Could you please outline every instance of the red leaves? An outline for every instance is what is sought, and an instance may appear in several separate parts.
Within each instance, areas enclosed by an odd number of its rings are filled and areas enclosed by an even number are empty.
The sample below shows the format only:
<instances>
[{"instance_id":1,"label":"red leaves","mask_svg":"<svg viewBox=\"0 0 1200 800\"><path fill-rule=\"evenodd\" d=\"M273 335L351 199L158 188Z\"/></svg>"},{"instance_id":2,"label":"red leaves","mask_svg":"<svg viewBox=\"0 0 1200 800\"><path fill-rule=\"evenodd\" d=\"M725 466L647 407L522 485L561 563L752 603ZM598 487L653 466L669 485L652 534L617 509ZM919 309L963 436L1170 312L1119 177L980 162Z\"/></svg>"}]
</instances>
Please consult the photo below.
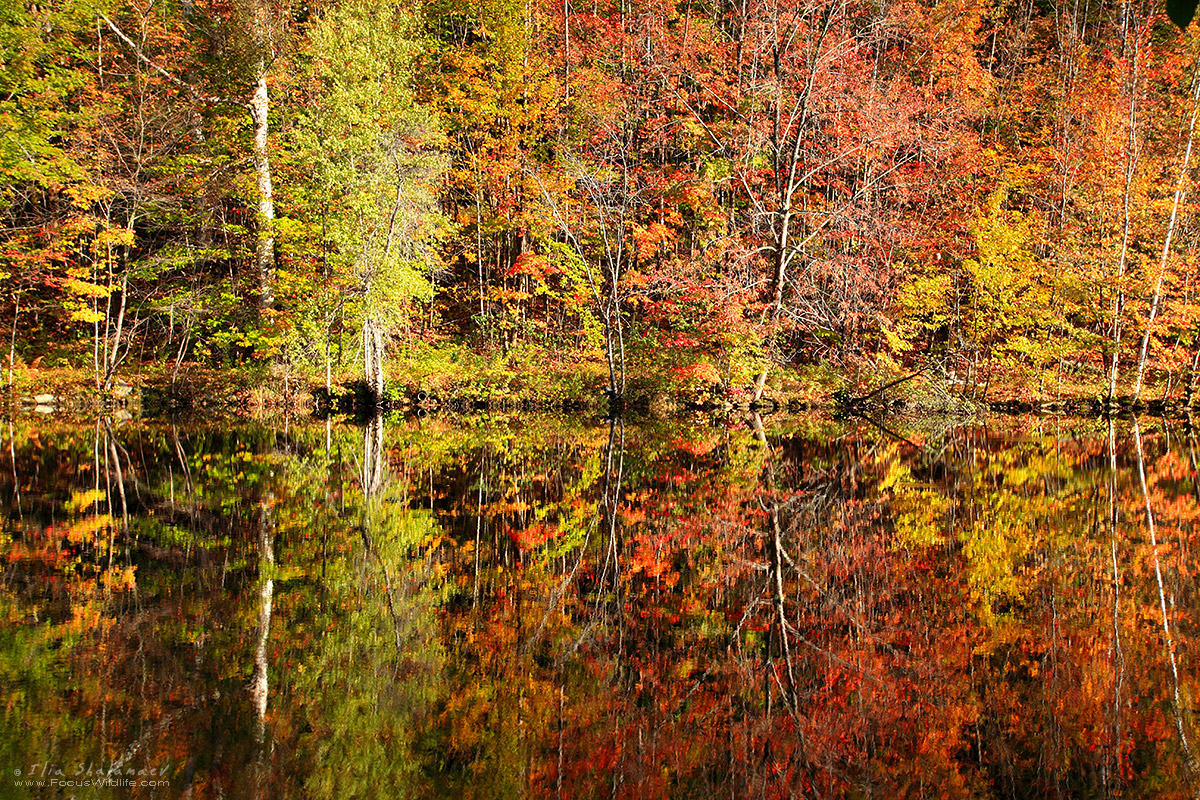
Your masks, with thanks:
<instances>
[{"instance_id":1,"label":"red leaves","mask_svg":"<svg viewBox=\"0 0 1200 800\"><path fill-rule=\"evenodd\" d=\"M547 258L543 255L532 252L524 252L514 261L513 265L503 272L504 277L511 277L519 275L526 275L543 282L549 276L561 274L561 270L553 266Z\"/></svg>"}]
</instances>

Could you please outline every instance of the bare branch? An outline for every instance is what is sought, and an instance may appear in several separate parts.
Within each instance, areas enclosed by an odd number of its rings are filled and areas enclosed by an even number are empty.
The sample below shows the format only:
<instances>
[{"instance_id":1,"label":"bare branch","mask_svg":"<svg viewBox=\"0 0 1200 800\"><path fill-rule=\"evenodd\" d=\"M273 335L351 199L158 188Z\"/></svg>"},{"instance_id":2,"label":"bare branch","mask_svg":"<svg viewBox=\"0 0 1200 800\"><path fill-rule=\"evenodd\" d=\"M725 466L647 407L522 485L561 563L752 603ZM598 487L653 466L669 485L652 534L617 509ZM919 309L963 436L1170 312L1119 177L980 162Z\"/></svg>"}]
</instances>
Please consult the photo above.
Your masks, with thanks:
<instances>
[{"instance_id":1,"label":"bare branch","mask_svg":"<svg viewBox=\"0 0 1200 800\"><path fill-rule=\"evenodd\" d=\"M244 100L202 94L194 85L180 79L144 54L140 46L128 36L110 19L103 13L98 10L93 9L97 15L120 40L130 49L137 58L155 72L173 84L185 90L196 100L212 104L220 104L231 105L250 110L250 104Z\"/></svg>"}]
</instances>

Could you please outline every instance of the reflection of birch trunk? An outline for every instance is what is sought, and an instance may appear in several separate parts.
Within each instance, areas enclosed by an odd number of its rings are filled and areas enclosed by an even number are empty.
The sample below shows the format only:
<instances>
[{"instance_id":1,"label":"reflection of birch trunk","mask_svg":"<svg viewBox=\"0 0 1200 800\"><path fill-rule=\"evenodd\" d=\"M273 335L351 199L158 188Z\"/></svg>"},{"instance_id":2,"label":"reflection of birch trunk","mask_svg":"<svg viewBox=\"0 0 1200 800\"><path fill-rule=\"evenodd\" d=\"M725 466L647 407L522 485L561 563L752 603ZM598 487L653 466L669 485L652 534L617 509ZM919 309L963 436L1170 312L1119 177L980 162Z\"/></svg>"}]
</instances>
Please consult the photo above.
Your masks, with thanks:
<instances>
[{"instance_id":1,"label":"reflection of birch trunk","mask_svg":"<svg viewBox=\"0 0 1200 800\"><path fill-rule=\"evenodd\" d=\"M15 455L15 440L13 426L10 420L8 427L10 459L13 478L14 494L13 503L18 512L18 517L22 522L24 519L22 505L20 486Z\"/></svg>"},{"instance_id":2,"label":"reflection of birch trunk","mask_svg":"<svg viewBox=\"0 0 1200 800\"><path fill-rule=\"evenodd\" d=\"M400 621L394 598L394 582L387 564L377 546L372 533L375 527L374 518L377 499L384 489L387 477L383 418L377 414L364 428L363 451L360 479L364 498L360 528L365 551L378 562L383 579L384 597L391 621L396 655L395 673L398 674L405 652Z\"/></svg>"},{"instance_id":3,"label":"reflection of birch trunk","mask_svg":"<svg viewBox=\"0 0 1200 800\"><path fill-rule=\"evenodd\" d=\"M610 420L610 432L605 451L606 455L605 479L598 517L608 522L608 539L605 552L605 560L600 579L601 586L608 579L610 565L613 571L612 582L614 589L614 601L619 609L620 544L619 529L617 520L622 488L625 450L625 429L623 417L615 417Z\"/></svg>"},{"instance_id":4,"label":"reflection of birch trunk","mask_svg":"<svg viewBox=\"0 0 1200 800\"><path fill-rule=\"evenodd\" d=\"M486 469L487 463L486 450L484 450L480 460L480 472L478 480L478 489L474 552L474 574L472 594L472 608L477 607L479 599L480 554L483 519L483 505L484 491L487 473Z\"/></svg>"},{"instance_id":5,"label":"reflection of birch trunk","mask_svg":"<svg viewBox=\"0 0 1200 800\"><path fill-rule=\"evenodd\" d=\"M188 501L188 518L193 532L198 512L198 507L194 481L187 454L179 437L178 430L173 424L170 433L175 454L185 481ZM173 509L175 504L174 489L174 483L172 479L170 501Z\"/></svg>"},{"instance_id":6,"label":"reflection of birch trunk","mask_svg":"<svg viewBox=\"0 0 1200 800\"><path fill-rule=\"evenodd\" d=\"M1198 504L1200 504L1200 463L1198 463L1196 452L1196 438L1193 415L1189 412L1187 413L1188 447L1189 463L1192 471L1191 474L1192 492Z\"/></svg>"},{"instance_id":7,"label":"reflection of birch trunk","mask_svg":"<svg viewBox=\"0 0 1200 800\"><path fill-rule=\"evenodd\" d=\"M128 530L128 502L125 490L125 481L120 452L117 446L115 438L110 428L106 424L105 437L107 441L109 454L111 455L116 475L116 487L120 499L123 528Z\"/></svg>"},{"instance_id":8,"label":"reflection of birch trunk","mask_svg":"<svg viewBox=\"0 0 1200 800\"><path fill-rule=\"evenodd\" d=\"M261 583L256 650L254 660L254 673L251 685L251 697L255 713L254 737L256 745L255 778L256 795L261 797L265 786L266 758L266 713L268 702L268 644L273 598L273 570L275 562L273 547L275 525L273 493L267 492L260 501L259 512L259 570Z\"/></svg>"},{"instance_id":9,"label":"reflection of birch trunk","mask_svg":"<svg viewBox=\"0 0 1200 800\"><path fill-rule=\"evenodd\" d=\"M360 529L366 552L375 558L379 565L384 581L384 590L385 600L392 623L393 634L396 651L396 662L394 674L399 674L400 665L405 653L401 632L401 626L393 595L393 580L386 563L379 552L370 533L370 509L364 511L364 519ZM372 503L368 498L367 503Z\"/></svg>"},{"instance_id":10,"label":"reflection of birch trunk","mask_svg":"<svg viewBox=\"0 0 1200 800\"><path fill-rule=\"evenodd\" d=\"M766 436L760 416L756 412L752 420L755 436L766 455L764 476L771 527L770 561L769 565L772 602L778 627L779 642L785 665L785 681L781 681L772 667L773 676L782 693L790 711L795 712L796 708L795 677L794 664L786 616L782 569L784 555L782 541L782 528L776 491L776 481L771 448Z\"/></svg>"},{"instance_id":11,"label":"reflection of birch trunk","mask_svg":"<svg viewBox=\"0 0 1200 800\"><path fill-rule=\"evenodd\" d=\"M610 433L605 449L606 472L604 488L596 513L577 548L578 552L574 565L551 591L544 614L531 636L521 645L521 653L531 652L541 637L552 616L559 608L568 588L574 583L586 558L591 537L602 521L607 521L608 539L605 548L605 563L601 572L598 585L602 586L607 582L610 565L613 569L612 584L616 607L620 609L619 588L619 568L620 540L617 521L623 478L625 439L623 418L613 417L610 421ZM592 629L586 625L575 644L575 650ZM598 616L603 592L598 592L593 612ZM480 520L482 517L482 476L481 474L480 507ZM476 550L478 554L478 532ZM476 569L478 573L478 557Z\"/></svg>"},{"instance_id":12,"label":"reflection of birch trunk","mask_svg":"<svg viewBox=\"0 0 1200 800\"><path fill-rule=\"evenodd\" d=\"M363 455L360 478L364 498L369 500L378 495L383 488L386 470L386 461L384 443L384 427L382 417L377 415L363 428Z\"/></svg>"},{"instance_id":13,"label":"reflection of birch trunk","mask_svg":"<svg viewBox=\"0 0 1200 800\"><path fill-rule=\"evenodd\" d=\"M1145 505L1147 524L1151 541L1164 639L1173 681L1173 712L1189 777L1195 773L1197 766L1186 733L1182 712L1178 669L1175 653L1175 645L1170 628L1163 581L1158 552L1155 523L1152 511L1145 474L1143 451L1138 422L1134 419L1134 428L1140 485Z\"/></svg>"},{"instance_id":14,"label":"reflection of birch trunk","mask_svg":"<svg viewBox=\"0 0 1200 800\"><path fill-rule=\"evenodd\" d=\"M522 652L529 652L539 640L555 610L559 608L568 588L574 583L586 558L591 535L598 528L607 528L607 540L604 546L604 562L596 578L597 589L590 609L594 619L601 617L606 597L612 597L612 610L619 615L622 606L620 576L621 539L618 519L624 478L625 430L623 418L614 417L609 420L610 430L604 453L605 461L604 480L594 519L589 526L578 549L578 556L574 565L551 592L545 613L532 634L522 645ZM574 646L575 650L592 629L593 624L584 627ZM603 590L605 586L612 586L611 596Z\"/></svg>"},{"instance_id":15,"label":"reflection of birch trunk","mask_svg":"<svg viewBox=\"0 0 1200 800\"><path fill-rule=\"evenodd\" d=\"M1114 421L1110 415L1108 425L1109 483L1108 487L1110 543L1112 574L1113 605L1112 614L1112 648L1111 652L1113 676L1112 745L1112 754L1117 773L1120 774L1121 764L1121 747L1122 735L1120 714L1124 667L1124 660L1119 627L1120 580L1118 567L1116 538L1118 521L1117 486L1117 474Z\"/></svg>"},{"instance_id":16,"label":"reflection of birch trunk","mask_svg":"<svg viewBox=\"0 0 1200 800\"><path fill-rule=\"evenodd\" d=\"M117 516L116 505L113 499L114 493L119 500L122 528L127 531L129 526L129 516L128 501L125 489L125 471L122 465L121 451L111 428L106 422L102 423L98 418L96 426L94 448L93 454L97 470L97 481L96 488L99 488L99 473L100 453L103 452L105 490L107 503L108 513L115 520ZM110 528L109 562L111 567L112 551L112 529Z\"/></svg>"}]
</instances>

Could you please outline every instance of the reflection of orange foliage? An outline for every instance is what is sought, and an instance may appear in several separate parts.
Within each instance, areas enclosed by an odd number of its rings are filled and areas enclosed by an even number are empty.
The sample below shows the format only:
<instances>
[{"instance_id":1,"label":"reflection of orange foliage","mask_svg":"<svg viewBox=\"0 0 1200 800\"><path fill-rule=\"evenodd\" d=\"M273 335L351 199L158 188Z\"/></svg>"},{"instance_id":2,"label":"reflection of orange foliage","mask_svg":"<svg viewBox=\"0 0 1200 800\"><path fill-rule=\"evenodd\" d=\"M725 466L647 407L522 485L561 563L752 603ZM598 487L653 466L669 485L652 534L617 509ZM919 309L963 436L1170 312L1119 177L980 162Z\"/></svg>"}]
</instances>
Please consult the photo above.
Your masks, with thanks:
<instances>
[{"instance_id":1,"label":"reflection of orange foliage","mask_svg":"<svg viewBox=\"0 0 1200 800\"><path fill-rule=\"evenodd\" d=\"M520 550L531 550L541 546L559 534L559 528L554 524L537 522L523 529L512 528L508 534Z\"/></svg>"},{"instance_id":2,"label":"reflection of orange foliage","mask_svg":"<svg viewBox=\"0 0 1200 800\"><path fill-rule=\"evenodd\" d=\"M641 522L645 520L647 516L644 509L629 507L622 507L619 511L622 521L627 525L633 525Z\"/></svg>"},{"instance_id":3,"label":"reflection of orange foliage","mask_svg":"<svg viewBox=\"0 0 1200 800\"><path fill-rule=\"evenodd\" d=\"M673 571L673 566L670 559L674 552L673 548L667 547L668 541L661 537L639 537L631 561L631 573L640 573L646 578L652 580L663 578L663 583L667 586L673 586L679 577L678 573Z\"/></svg>"},{"instance_id":4,"label":"reflection of orange foliage","mask_svg":"<svg viewBox=\"0 0 1200 800\"><path fill-rule=\"evenodd\" d=\"M1107 533L1099 543L1080 502L1093 502L1106 477L1065 441L1006 443L972 438L969 452L932 472L897 448L863 448L863 441L804 442L804 459L777 456L775 485L768 492L756 461L745 476L698 460L681 441L654 453L654 464L625 487L619 517L620 571L606 573L605 549L587 553L575 578L541 562L501 577L499 616L480 638L510 641L505 674L533 673L566 686L563 705L552 685L526 695L521 720L551 720L550 730L530 743L533 795L586 794L598 777L617 786L616 797L720 794L854 796L867 786L879 796L907 796L923 786L949 797L985 796L997 763L1043 788L1104 767L1135 786L1145 764L1168 760L1175 738L1155 635L1157 594L1137 597L1132 583L1154 573L1149 543L1121 533L1122 606L1119 619L1125 660L1121 742L1112 737L1111 614L1106 609ZM982 550L894 539L896 516L931 493L963 498L954 512L1009 537L1032 536L1030 556L1014 565L1016 598L1002 615L985 613L970 577ZM1176 456L1164 459L1147 479L1161 527L1157 557L1165 564L1182 564L1198 506L1190 490L1189 462ZM794 686L780 643L770 559L772 514L777 513L786 553L782 580ZM898 462L911 471L886 490L878 486ZM948 505L933 505L929 520L944 531ZM579 662L555 660L563 645L581 648ZM1039 559L1066 559L1070 570L1037 568ZM513 540L546 540L534 525ZM1125 494L1119 502L1136 510L1138 497ZM512 628L541 631L511 639Z\"/></svg>"},{"instance_id":5,"label":"reflection of orange foliage","mask_svg":"<svg viewBox=\"0 0 1200 800\"><path fill-rule=\"evenodd\" d=\"M96 543L98 534L102 531L107 532L112 522L111 517L105 513L101 515L89 515L71 524L64 532L66 539L73 544Z\"/></svg>"}]
</instances>

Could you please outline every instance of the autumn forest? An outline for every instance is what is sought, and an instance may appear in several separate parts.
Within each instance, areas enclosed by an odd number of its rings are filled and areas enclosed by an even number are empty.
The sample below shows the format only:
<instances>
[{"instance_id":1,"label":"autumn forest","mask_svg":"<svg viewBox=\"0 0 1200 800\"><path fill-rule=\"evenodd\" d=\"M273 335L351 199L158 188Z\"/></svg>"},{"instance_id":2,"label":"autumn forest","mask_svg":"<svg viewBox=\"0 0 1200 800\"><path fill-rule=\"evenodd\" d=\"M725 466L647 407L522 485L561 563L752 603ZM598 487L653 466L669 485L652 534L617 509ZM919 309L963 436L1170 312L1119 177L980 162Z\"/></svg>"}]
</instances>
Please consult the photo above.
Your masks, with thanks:
<instances>
[{"instance_id":1,"label":"autumn forest","mask_svg":"<svg viewBox=\"0 0 1200 800\"><path fill-rule=\"evenodd\" d=\"M1185 0L315 0L0 0L0 798L245 798L1187 798L1200 792L1196 550L1200 545L1200 272L1200 31Z\"/></svg>"},{"instance_id":2,"label":"autumn forest","mask_svg":"<svg viewBox=\"0 0 1200 800\"><path fill-rule=\"evenodd\" d=\"M478 396L674 396L742 401L787 397L811 385L851 389L918 372L925 399L1090 398L1105 402L1192 398L1200 358L1194 278L1200 219L1195 177L1200 38L1173 25L1156 2L766 0L720 1L399 0L111 2L5 0L0 11L0 265L8 383L41 370L65 370L101 391L144 374L174 385L211 369L332 386L355 380L381 397L420 390Z\"/></svg>"}]
</instances>

